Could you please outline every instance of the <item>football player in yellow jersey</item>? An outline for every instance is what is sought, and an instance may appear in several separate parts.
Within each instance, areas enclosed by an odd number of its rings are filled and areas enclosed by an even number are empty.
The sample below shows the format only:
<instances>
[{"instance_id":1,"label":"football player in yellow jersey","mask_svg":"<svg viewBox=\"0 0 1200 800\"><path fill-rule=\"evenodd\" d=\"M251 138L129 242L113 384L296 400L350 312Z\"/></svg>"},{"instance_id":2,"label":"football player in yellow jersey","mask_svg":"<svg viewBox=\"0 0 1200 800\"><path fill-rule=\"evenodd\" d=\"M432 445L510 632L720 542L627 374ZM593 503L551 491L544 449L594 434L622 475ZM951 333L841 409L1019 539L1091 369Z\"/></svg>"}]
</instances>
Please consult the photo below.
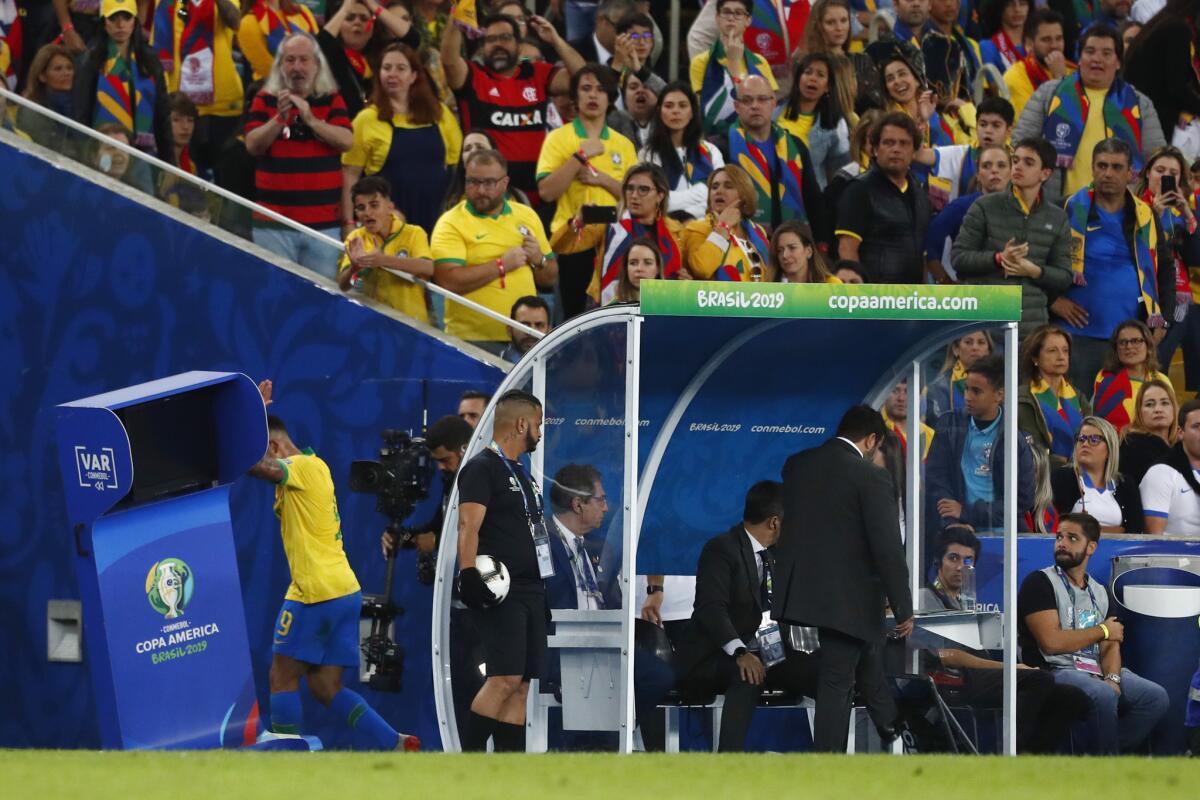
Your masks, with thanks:
<instances>
[{"instance_id":1,"label":"football player in yellow jersey","mask_svg":"<svg viewBox=\"0 0 1200 800\"><path fill-rule=\"evenodd\" d=\"M268 448L262 459L250 470L250 475L276 484L274 510L280 521L282 539L292 578L274 632L273 657L269 676L271 730L276 733L299 734L302 717L299 683L303 676L316 699L374 742L377 749L414 751L420 748L416 737L398 733L358 694L342 686L342 669L358 665L358 622L362 605L359 584L345 556L333 482L328 466L310 449L301 451L292 441L282 420L271 415L268 419ZM272 403L272 383L268 380L258 385L265 405Z\"/></svg>"}]
</instances>

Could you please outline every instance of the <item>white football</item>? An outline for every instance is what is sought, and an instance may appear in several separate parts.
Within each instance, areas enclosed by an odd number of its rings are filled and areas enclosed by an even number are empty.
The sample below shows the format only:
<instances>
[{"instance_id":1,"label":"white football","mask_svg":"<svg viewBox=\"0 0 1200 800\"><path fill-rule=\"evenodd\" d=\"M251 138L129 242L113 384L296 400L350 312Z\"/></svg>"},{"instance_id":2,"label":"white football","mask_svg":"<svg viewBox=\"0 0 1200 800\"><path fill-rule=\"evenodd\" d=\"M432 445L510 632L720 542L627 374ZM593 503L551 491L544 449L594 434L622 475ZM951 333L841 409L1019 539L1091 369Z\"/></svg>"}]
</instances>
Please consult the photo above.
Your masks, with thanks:
<instances>
[{"instance_id":1,"label":"white football","mask_svg":"<svg viewBox=\"0 0 1200 800\"><path fill-rule=\"evenodd\" d=\"M501 603L507 596L510 586L510 575L505 565L497 559L489 555L477 555L475 565L488 589L492 592L496 599L494 605Z\"/></svg>"}]
</instances>

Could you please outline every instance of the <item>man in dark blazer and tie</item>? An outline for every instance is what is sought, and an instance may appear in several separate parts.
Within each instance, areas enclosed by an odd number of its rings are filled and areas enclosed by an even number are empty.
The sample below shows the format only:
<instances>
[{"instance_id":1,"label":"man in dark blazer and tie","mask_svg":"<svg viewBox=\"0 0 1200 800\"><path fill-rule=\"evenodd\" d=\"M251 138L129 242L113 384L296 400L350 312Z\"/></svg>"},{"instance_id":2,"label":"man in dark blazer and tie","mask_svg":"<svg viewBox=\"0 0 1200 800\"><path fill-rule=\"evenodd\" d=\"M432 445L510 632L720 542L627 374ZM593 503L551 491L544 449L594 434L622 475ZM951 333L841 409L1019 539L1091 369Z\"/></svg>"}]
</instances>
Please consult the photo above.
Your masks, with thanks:
<instances>
[{"instance_id":1,"label":"man in dark blazer and tie","mask_svg":"<svg viewBox=\"0 0 1200 800\"><path fill-rule=\"evenodd\" d=\"M850 408L841 420L834 440L790 456L783 469L784 525L776 550L776 589L773 595L773 616L778 621L819 628L820 664L814 727L814 745L818 751L845 752L856 673L877 725L886 736L890 726L880 718L895 720L894 702L883 687L882 653L885 606L890 605L897 623L896 634L907 636L913 627L913 607L893 488L887 472L871 462L887 431L880 413L864 405ZM880 704L890 707L880 714Z\"/></svg>"},{"instance_id":2,"label":"man in dark blazer and tie","mask_svg":"<svg viewBox=\"0 0 1200 800\"><path fill-rule=\"evenodd\" d=\"M816 666L814 656L785 649L786 658L768 669L763 663L757 633L769 620L771 594L774 590L772 546L779 537L783 514L782 483L762 480L747 492L742 522L706 543L699 558L693 614L675 653L684 697L690 699L725 693L719 740L719 751L741 751L761 692L769 687L812 696L816 688Z\"/></svg>"}]
</instances>

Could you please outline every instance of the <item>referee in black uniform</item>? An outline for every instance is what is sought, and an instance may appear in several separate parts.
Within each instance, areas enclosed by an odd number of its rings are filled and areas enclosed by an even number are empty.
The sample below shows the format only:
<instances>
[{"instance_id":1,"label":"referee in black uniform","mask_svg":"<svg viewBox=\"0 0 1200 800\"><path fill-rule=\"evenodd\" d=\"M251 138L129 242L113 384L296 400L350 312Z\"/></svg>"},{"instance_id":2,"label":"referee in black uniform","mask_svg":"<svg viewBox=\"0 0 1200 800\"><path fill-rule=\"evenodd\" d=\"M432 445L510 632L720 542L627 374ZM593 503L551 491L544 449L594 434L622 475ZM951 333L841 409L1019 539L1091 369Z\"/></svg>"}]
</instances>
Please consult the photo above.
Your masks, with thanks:
<instances>
[{"instance_id":1,"label":"referee in black uniform","mask_svg":"<svg viewBox=\"0 0 1200 800\"><path fill-rule=\"evenodd\" d=\"M542 497L518 458L534 450L540 441L543 412L540 400L528 393L514 389L498 398L489 449L471 458L458 473L459 505L458 531L459 599L477 614L476 626L483 641L486 658L486 681L471 703L469 720L461 739L463 751L484 751L491 736L495 751L525 751L526 701L530 679L541 674L547 643L547 609L543 578L553 574ZM498 606L475 566L476 555L491 555L508 567L512 586L506 598Z\"/></svg>"}]
</instances>

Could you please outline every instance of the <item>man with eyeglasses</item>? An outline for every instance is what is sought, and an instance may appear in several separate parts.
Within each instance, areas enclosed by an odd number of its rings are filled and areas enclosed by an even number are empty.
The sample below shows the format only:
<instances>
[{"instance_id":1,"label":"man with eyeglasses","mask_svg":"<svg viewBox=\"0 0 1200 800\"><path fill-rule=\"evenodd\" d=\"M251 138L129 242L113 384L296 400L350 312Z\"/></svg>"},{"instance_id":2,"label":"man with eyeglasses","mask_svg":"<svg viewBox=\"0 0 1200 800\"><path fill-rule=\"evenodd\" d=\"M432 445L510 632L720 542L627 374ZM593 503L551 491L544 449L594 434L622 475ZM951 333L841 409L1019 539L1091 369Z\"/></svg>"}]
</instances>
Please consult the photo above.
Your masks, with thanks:
<instances>
[{"instance_id":1,"label":"man with eyeglasses","mask_svg":"<svg viewBox=\"0 0 1200 800\"><path fill-rule=\"evenodd\" d=\"M716 0L717 20L719 35L709 51L698 55L691 61L690 74L692 89L699 95L704 131L710 135L723 135L734 121L737 115L733 100L736 91L744 80L753 75L762 76L771 92L778 92L778 86L769 63L758 53L745 49L744 36L751 19L751 0Z\"/></svg>"},{"instance_id":2,"label":"man with eyeglasses","mask_svg":"<svg viewBox=\"0 0 1200 800\"><path fill-rule=\"evenodd\" d=\"M1164 246L1152 208L1130 191L1135 159L1131 146L1122 138L1112 137L1099 140L1091 154L1092 183L1073 194L1065 205L1072 239L1071 265L1074 285L1050 303L1049 310L1072 337L1071 361L1068 376L1074 386L1091 386L1103 363L1114 331L1124 320L1135 319L1145 322L1153 332L1154 346L1162 341L1175 305L1174 270L1159 269L1159 263L1170 264L1169 254L1159 252Z\"/></svg>"},{"instance_id":3,"label":"man with eyeglasses","mask_svg":"<svg viewBox=\"0 0 1200 800\"><path fill-rule=\"evenodd\" d=\"M1200 400L1191 400L1180 408L1178 417L1180 428L1179 442L1174 446L1164 462L1151 466L1141 481L1140 488L1144 512L1145 533L1191 536L1200 536Z\"/></svg>"},{"instance_id":4,"label":"man with eyeglasses","mask_svg":"<svg viewBox=\"0 0 1200 800\"><path fill-rule=\"evenodd\" d=\"M758 197L755 221L771 230L783 221L794 220L807 224L814 230L825 230L822 195L812 167L809 150L802 140L773 122L777 98L764 76L752 75L743 80L735 93L737 120L729 130L729 151L731 162L741 166L752 178Z\"/></svg>"},{"instance_id":5,"label":"man with eyeglasses","mask_svg":"<svg viewBox=\"0 0 1200 800\"><path fill-rule=\"evenodd\" d=\"M437 283L507 317L518 298L537 294L537 284L547 288L554 286L558 272L557 261L549 246L541 220L533 209L506 198L509 183L506 160L498 151L488 150L471 153L465 167L465 199L442 215L435 226L431 238L431 248ZM446 310L446 332L471 342L494 354L499 354L510 339L506 325L454 303L448 303Z\"/></svg>"},{"instance_id":6,"label":"man with eyeglasses","mask_svg":"<svg viewBox=\"0 0 1200 800\"><path fill-rule=\"evenodd\" d=\"M485 35L473 61L463 57L463 35L458 25L446 25L441 44L441 56L448 86L456 93L462 130L480 130L490 135L509 164L513 185L524 191L535 208L540 204L534 170L546 135L546 107L550 97L550 84L559 68L546 61L523 61L519 59L520 27L516 20L507 16L488 16L479 21ZM570 74L577 72L585 63L578 53L560 37L551 24L541 16L530 16L527 23L541 40L551 46Z\"/></svg>"}]
</instances>

